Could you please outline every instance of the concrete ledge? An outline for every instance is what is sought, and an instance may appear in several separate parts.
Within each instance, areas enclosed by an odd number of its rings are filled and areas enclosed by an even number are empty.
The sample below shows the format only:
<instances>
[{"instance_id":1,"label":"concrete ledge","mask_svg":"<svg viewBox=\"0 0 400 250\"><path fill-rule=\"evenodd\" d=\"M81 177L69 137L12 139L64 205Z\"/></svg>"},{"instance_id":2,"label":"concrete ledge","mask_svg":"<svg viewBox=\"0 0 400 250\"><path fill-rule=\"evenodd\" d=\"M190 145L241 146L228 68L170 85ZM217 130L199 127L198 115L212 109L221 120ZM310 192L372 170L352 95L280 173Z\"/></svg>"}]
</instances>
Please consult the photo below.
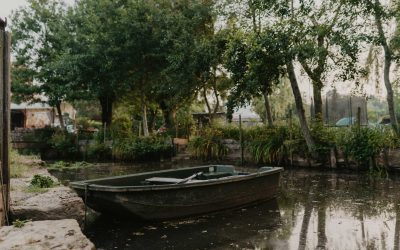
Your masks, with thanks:
<instances>
[{"instance_id":1,"label":"concrete ledge","mask_svg":"<svg viewBox=\"0 0 400 250\"><path fill-rule=\"evenodd\" d=\"M51 220L43 221L27 222L23 227L19 228L12 226L8 226L0 228L0 249L30 250L33 249L74 249L91 250L96 249L94 245L82 232L76 220L70 219L64 220Z\"/></svg>"}]
</instances>

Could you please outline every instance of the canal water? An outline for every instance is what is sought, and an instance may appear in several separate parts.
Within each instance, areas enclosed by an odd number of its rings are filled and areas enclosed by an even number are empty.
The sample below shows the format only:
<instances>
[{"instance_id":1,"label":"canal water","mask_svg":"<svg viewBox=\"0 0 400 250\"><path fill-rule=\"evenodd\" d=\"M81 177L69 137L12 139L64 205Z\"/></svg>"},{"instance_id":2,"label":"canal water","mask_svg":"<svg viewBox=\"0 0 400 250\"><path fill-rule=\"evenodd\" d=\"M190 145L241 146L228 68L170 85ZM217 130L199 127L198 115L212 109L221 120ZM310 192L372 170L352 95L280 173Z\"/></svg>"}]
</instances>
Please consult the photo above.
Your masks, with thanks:
<instances>
[{"instance_id":1,"label":"canal water","mask_svg":"<svg viewBox=\"0 0 400 250\"><path fill-rule=\"evenodd\" d=\"M161 222L139 222L124 218L112 218L101 215L92 216L85 233L94 243L98 249L286 249L399 249L400 241L400 178L392 177L387 179L373 178L367 174L341 173L322 171L286 170L282 175L280 193L276 199L253 206L185 219ZM146 166L105 166L90 170L77 170L73 172L52 173L64 181L130 173L171 167L167 166L150 167Z\"/></svg>"}]
</instances>

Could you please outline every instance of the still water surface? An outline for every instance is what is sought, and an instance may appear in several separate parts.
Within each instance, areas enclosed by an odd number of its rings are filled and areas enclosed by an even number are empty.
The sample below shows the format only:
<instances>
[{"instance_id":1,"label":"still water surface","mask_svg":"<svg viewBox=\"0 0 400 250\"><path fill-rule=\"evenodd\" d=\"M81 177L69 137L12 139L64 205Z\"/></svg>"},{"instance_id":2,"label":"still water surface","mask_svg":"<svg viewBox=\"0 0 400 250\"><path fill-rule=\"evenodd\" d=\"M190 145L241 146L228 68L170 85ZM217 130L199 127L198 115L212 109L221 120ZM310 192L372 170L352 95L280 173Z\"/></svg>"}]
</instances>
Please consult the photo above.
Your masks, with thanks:
<instances>
[{"instance_id":1,"label":"still water surface","mask_svg":"<svg viewBox=\"0 0 400 250\"><path fill-rule=\"evenodd\" d=\"M374 179L365 174L355 174L299 170L288 170L282 175L280 193L276 199L254 206L186 219L162 222L139 222L126 219L109 218L101 215L93 218L85 232L99 249L287 249L399 249L400 232L400 178L394 177L387 179ZM54 173L64 181L123 174L167 168L171 166L116 166L97 167L95 171L89 169Z\"/></svg>"}]
</instances>

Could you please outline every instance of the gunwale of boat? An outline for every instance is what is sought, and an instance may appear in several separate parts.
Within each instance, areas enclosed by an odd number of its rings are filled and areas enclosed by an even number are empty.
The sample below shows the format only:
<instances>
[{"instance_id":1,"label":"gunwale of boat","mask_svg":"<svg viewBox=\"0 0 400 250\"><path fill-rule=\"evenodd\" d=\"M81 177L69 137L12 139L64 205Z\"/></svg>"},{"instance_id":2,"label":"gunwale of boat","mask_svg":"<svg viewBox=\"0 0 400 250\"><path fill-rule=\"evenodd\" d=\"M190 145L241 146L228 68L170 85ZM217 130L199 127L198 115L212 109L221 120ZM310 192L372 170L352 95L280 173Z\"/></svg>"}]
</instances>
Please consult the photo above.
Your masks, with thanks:
<instances>
[{"instance_id":1,"label":"gunwale of boat","mask_svg":"<svg viewBox=\"0 0 400 250\"><path fill-rule=\"evenodd\" d=\"M275 174L283 171L283 168L279 167L273 167L267 170L259 172L249 173L245 175L236 175L232 176L206 180L199 182L190 182L178 184L170 184L148 185L136 185L124 186L106 185L94 184L94 182L123 179L134 177L146 176L156 174L160 174L171 173L179 171L202 169L213 166L218 166L216 165L206 165L204 166L183 168L166 170L156 171L119 176L102 178L75 182L71 182L70 185L72 188L85 190L86 189L93 191L116 192L132 192L143 191L166 190L179 189L197 187L215 185L220 185L233 182L240 182L259 177Z\"/></svg>"}]
</instances>

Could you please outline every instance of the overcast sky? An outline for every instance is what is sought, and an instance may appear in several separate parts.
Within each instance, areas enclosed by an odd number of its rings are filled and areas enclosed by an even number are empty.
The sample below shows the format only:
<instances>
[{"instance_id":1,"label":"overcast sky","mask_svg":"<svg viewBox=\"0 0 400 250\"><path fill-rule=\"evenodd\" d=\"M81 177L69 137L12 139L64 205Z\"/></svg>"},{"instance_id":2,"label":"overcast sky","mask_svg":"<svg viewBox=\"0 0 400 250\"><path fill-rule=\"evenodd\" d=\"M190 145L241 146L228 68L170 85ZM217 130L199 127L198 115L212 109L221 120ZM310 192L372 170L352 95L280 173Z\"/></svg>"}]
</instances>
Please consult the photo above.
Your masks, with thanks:
<instances>
[{"instance_id":1,"label":"overcast sky","mask_svg":"<svg viewBox=\"0 0 400 250\"><path fill-rule=\"evenodd\" d=\"M9 17L11 13L11 11L21 6L27 5L26 0L1 0L0 7L0 17L2 18Z\"/></svg>"}]
</instances>

